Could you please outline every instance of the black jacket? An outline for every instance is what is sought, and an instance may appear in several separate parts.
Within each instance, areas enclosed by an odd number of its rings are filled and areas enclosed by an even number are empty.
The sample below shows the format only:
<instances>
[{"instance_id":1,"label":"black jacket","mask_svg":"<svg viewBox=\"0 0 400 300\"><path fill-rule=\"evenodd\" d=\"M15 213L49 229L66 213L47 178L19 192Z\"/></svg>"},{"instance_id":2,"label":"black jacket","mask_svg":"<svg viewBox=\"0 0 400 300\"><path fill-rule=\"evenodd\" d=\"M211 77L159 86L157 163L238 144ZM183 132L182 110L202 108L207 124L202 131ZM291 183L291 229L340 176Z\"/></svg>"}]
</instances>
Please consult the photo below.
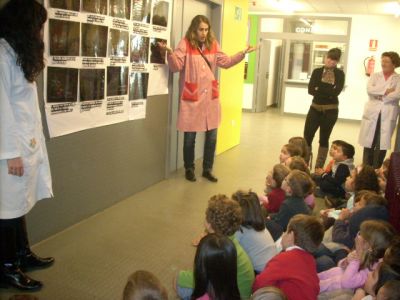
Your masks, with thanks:
<instances>
[{"instance_id":1,"label":"black jacket","mask_svg":"<svg viewBox=\"0 0 400 300\"><path fill-rule=\"evenodd\" d=\"M323 72L325 67L321 67L313 70L309 83L308 88L308 93L313 96L313 103L321 105L332 104L338 104L338 96L343 89L345 80L345 76L344 72L340 69L334 67L335 82L332 86L332 84L325 83L321 81Z\"/></svg>"},{"instance_id":2,"label":"black jacket","mask_svg":"<svg viewBox=\"0 0 400 300\"><path fill-rule=\"evenodd\" d=\"M303 198L289 196L283 201L280 208L278 213L274 214L271 214L271 220L275 222L281 226L284 232L285 231L286 231L289 220L294 216L298 214L310 214L310 211L308 207L305 203Z\"/></svg>"}]
</instances>

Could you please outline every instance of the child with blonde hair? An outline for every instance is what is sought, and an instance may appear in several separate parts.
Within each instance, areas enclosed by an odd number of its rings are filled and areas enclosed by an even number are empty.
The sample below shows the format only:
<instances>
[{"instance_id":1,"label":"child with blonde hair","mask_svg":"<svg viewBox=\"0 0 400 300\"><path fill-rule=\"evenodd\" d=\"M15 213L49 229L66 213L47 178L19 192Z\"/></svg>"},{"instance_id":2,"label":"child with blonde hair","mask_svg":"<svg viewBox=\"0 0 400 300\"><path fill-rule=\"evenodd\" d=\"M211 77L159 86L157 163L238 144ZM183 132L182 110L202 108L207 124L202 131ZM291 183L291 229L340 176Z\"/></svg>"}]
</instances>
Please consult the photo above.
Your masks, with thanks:
<instances>
[{"instance_id":1,"label":"child with blonde hair","mask_svg":"<svg viewBox=\"0 0 400 300\"><path fill-rule=\"evenodd\" d=\"M155 275L150 272L143 270L139 270L130 275L123 292L123 300L144 300L148 299L159 300L168 300L168 295L166 290L159 280Z\"/></svg>"},{"instance_id":2,"label":"child with blonde hair","mask_svg":"<svg viewBox=\"0 0 400 300\"><path fill-rule=\"evenodd\" d=\"M368 220L361 224L360 230L355 239L355 250L349 253L347 257L339 262L338 266L318 274L320 281L320 292L323 292L342 289L355 289L363 286L369 273L376 268L378 262L383 256L386 250L389 246L395 234L394 228L388 222L373 220Z\"/></svg>"},{"instance_id":3,"label":"child with blonde hair","mask_svg":"<svg viewBox=\"0 0 400 300\"><path fill-rule=\"evenodd\" d=\"M284 293L278 288L272 286L268 286L257 290L252 296L250 300L288 300L288 299Z\"/></svg>"}]
</instances>

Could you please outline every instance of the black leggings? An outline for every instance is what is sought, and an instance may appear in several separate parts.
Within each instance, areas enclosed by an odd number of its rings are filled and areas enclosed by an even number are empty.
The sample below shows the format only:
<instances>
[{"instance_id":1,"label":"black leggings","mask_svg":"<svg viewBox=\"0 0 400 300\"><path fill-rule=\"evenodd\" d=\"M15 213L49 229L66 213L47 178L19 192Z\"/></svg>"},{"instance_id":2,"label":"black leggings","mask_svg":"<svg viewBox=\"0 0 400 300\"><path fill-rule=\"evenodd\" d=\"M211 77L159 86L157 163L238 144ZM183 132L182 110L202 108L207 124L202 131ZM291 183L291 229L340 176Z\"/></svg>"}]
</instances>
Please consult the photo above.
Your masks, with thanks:
<instances>
[{"instance_id":1,"label":"black leggings","mask_svg":"<svg viewBox=\"0 0 400 300\"><path fill-rule=\"evenodd\" d=\"M329 148L329 139L334 126L337 120L338 116L338 109L332 109L320 111L312 107L310 107L309 111L306 118L304 130L304 137L310 147L311 147L316 131L320 129L319 135L320 135L319 139L319 143L320 147L324 147Z\"/></svg>"}]
</instances>

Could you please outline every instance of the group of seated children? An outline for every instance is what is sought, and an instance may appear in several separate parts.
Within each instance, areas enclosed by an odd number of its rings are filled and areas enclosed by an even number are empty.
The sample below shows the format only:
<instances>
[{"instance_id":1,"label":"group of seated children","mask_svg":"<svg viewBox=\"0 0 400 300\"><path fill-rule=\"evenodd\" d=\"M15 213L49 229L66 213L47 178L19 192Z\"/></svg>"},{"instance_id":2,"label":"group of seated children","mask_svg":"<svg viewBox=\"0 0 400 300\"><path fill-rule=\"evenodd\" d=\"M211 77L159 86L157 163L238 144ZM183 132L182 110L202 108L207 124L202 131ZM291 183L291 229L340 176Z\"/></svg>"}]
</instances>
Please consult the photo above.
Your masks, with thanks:
<instances>
[{"instance_id":1,"label":"group of seated children","mask_svg":"<svg viewBox=\"0 0 400 300\"><path fill-rule=\"evenodd\" d=\"M192 270L178 272L174 287L180 299L221 300L249 299L258 300L305 300L326 299L379 300L400 299L400 238L388 221L387 201L383 196L382 190L386 185L388 162L384 163L381 169L375 170L368 165L354 166L354 147L346 142L339 140L333 142L329 152L332 159L324 169L316 169L312 175L309 169L310 154L303 138L293 137L281 150L280 161L267 175L265 183L265 194L260 196L251 191L237 191L232 196L216 195L209 200L205 215L205 233L198 242ZM168 299L165 290L156 278L148 278L148 284L142 283L142 294L148 298L133 297L137 292L131 287L138 286L140 275L130 278L124 292L124 300L151 299ZM324 199L328 208L318 212L314 211L316 197ZM151 286L155 289L149 297Z\"/></svg>"}]
</instances>

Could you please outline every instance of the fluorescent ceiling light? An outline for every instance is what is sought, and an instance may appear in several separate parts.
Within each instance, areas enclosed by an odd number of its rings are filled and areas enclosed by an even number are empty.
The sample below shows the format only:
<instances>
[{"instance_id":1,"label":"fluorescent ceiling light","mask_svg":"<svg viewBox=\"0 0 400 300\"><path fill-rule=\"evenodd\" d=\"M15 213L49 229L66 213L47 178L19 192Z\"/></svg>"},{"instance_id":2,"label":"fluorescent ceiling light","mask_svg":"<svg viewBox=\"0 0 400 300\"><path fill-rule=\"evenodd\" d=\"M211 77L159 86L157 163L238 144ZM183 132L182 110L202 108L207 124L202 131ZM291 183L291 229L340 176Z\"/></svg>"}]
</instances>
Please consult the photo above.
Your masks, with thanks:
<instances>
[{"instance_id":1,"label":"fluorescent ceiling light","mask_svg":"<svg viewBox=\"0 0 400 300\"><path fill-rule=\"evenodd\" d=\"M268 0L268 2L274 9L279 10L286 13L290 13L290 14L294 12L302 9L302 5L299 3L292 0Z\"/></svg>"},{"instance_id":2,"label":"fluorescent ceiling light","mask_svg":"<svg viewBox=\"0 0 400 300\"><path fill-rule=\"evenodd\" d=\"M398 1L393 1L384 4L384 9L385 13L389 14L393 14L397 17L399 17L400 15L400 2Z\"/></svg>"}]
</instances>

